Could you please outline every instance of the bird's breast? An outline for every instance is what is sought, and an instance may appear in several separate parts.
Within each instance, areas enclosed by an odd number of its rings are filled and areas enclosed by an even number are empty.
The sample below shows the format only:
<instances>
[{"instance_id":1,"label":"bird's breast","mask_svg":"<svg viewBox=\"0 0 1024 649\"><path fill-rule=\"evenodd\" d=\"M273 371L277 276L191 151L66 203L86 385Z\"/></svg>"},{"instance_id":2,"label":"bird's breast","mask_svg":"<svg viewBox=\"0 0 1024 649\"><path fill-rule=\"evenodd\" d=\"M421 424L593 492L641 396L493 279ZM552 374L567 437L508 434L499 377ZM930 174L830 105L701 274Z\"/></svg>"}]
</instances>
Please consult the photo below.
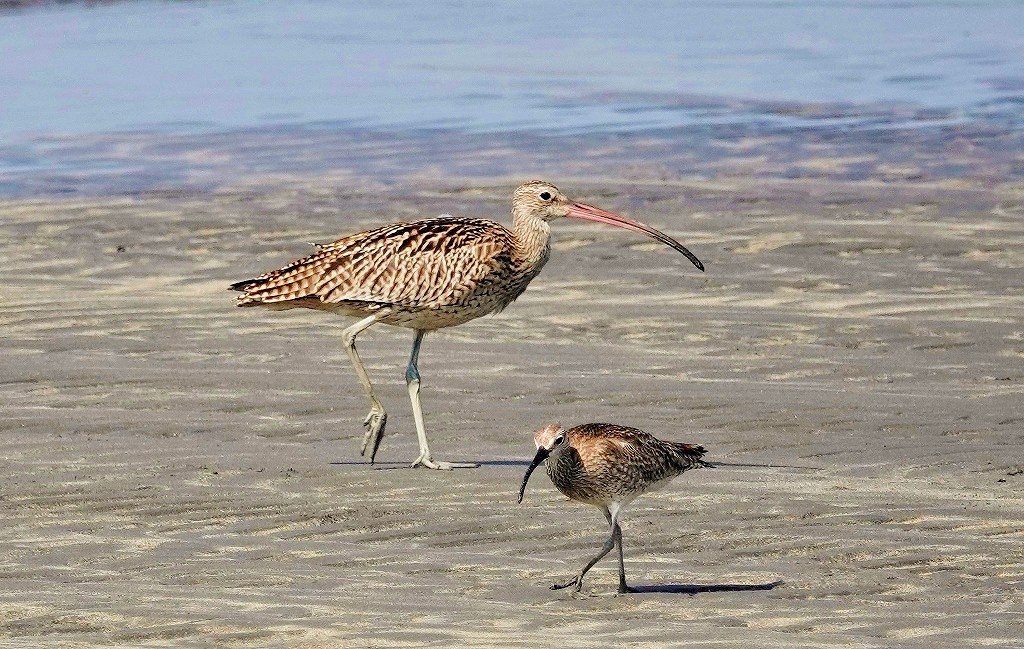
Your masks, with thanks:
<instances>
[{"instance_id":1,"label":"bird's breast","mask_svg":"<svg viewBox=\"0 0 1024 649\"><path fill-rule=\"evenodd\" d=\"M590 467L585 466L576 450L570 447L556 458L552 458L547 461L546 468L547 475L558 490L571 499L581 502L598 506L604 506L613 501L616 496L615 484L604 479L600 471Z\"/></svg>"}]
</instances>

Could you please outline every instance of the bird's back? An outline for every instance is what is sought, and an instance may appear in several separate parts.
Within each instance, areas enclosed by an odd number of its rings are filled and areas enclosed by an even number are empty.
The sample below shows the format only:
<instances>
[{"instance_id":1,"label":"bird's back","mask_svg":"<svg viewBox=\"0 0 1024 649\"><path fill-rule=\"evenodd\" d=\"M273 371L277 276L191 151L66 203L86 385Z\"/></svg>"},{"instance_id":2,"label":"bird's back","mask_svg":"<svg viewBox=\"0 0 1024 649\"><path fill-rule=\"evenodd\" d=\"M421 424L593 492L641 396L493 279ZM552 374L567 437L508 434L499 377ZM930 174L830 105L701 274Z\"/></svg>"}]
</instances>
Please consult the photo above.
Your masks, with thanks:
<instances>
[{"instance_id":1,"label":"bird's back","mask_svg":"<svg viewBox=\"0 0 1024 649\"><path fill-rule=\"evenodd\" d=\"M387 225L348 236L329 244L322 245L312 254L256 278L235 283L229 288L243 293L237 298L238 306L265 306L278 309L301 307L356 314L373 313L385 309L396 316L433 311L440 326L450 326L446 319L465 317L464 321L502 308L519 295L502 295L502 281L515 274L513 233L500 224L484 219L443 216L411 222Z\"/></svg>"},{"instance_id":2,"label":"bird's back","mask_svg":"<svg viewBox=\"0 0 1024 649\"><path fill-rule=\"evenodd\" d=\"M700 446L662 440L638 429L611 424L594 423L581 425L567 431L570 445L555 462L548 462L547 473L557 488L572 499L601 506L613 501L628 501L644 492L664 485L667 481L689 469L709 465L701 459L706 450Z\"/></svg>"}]
</instances>

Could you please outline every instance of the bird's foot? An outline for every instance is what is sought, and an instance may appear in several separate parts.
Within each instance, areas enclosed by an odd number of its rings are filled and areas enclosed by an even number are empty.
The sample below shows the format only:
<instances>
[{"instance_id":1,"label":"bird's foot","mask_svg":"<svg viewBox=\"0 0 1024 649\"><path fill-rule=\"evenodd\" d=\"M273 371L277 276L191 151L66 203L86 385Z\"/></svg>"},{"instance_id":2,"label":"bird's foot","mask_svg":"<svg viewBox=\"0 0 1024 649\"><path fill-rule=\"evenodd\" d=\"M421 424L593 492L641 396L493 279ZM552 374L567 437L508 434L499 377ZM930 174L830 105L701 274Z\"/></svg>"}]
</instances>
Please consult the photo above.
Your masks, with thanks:
<instances>
[{"instance_id":1,"label":"bird's foot","mask_svg":"<svg viewBox=\"0 0 1024 649\"><path fill-rule=\"evenodd\" d=\"M477 468L480 464L472 463L462 463L440 462L434 461L429 454L422 454L412 463L411 467L414 468L421 466L429 469L442 470L452 470L458 468Z\"/></svg>"},{"instance_id":2,"label":"bird's foot","mask_svg":"<svg viewBox=\"0 0 1024 649\"><path fill-rule=\"evenodd\" d=\"M628 586L624 583L620 583L616 594L624 594L635 593L640 592L636 589Z\"/></svg>"},{"instance_id":3,"label":"bird's foot","mask_svg":"<svg viewBox=\"0 0 1024 649\"><path fill-rule=\"evenodd\" d=\"M371 408L363 423L367 430L363 440L360 453L365 457L368 448L370 449L369 458L370 465L374 463L375 456L383 437L387 419L387 414L383 409Z\"/></svg>"},{"instance_id":4,"label":"bird's foot","mask_svg":"<svg viewBox=\"0 0 1024 649\"><path fill-rule=\"evenodd\" d=\"M573 587L573 593L575 594L581 591L583 579L583 575L578 575L567 581L550 585L550 590L559 590L571 587Z\"/></svg>"}]
</instances>

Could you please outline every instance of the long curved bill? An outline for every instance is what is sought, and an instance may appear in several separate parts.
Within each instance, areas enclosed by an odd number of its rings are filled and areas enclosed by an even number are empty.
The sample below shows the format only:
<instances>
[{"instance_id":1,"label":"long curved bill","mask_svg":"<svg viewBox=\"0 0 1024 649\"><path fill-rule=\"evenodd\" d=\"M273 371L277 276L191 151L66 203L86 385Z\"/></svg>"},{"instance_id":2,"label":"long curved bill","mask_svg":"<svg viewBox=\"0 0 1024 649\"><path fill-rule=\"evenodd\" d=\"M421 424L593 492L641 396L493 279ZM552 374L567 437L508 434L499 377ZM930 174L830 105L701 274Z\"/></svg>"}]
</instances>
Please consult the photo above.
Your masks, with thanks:
<instances>
[{"instance_id":1,"label":"long curved bill","mask_svg":"<svg viewBox=\"0 0 1024 649\"><path fill-rule=\"evenodd\" d=\"M699 270L704 271L704 266L699 259L678 241L658 230L644 224L614 213L583 203L570 203L568 217L608 224L628 230L644 234L667 245L682 254L694 264Z\"/></svg>"},{"instance_id":2,"label":"long curved bill","mask_svg":"<svg viewBox=\"0 0 1024 649\"><path fill-rule=\"evenodd\" d=\"M523 499L528 480L533 471L550 455L550 451L542 447L537 449L538 450L533 460L525 473L518 496L517 503L521 503Z\"/></svg>"}]
</instances>

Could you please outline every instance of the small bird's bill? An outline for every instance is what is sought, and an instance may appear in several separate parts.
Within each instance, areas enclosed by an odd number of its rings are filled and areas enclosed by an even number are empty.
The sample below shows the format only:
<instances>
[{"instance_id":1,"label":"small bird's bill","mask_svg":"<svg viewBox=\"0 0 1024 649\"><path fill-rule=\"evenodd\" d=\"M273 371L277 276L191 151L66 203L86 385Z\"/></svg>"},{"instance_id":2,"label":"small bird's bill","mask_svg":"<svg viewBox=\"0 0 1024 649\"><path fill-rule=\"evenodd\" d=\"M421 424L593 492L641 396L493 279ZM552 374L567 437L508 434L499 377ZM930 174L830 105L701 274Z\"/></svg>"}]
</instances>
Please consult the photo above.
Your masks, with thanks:
<instances>
[{"instance_id":1,"label":"small bird's bill","mask_svg":"<svg viewBox=\"0 0 1024 649\"><path fill-rule=\"evenodd\" d=\"M644 234L665 244L687 257L699 270L704 271L704 266L700 260L684 246L675 239L656 229L623 216L583 203L572 203L569 207L568 217L608 224L617 227Z\"/></svg>"},{"instance_id":2,"label":"small bird's bill","mask_svg":"<svg viewBox=\"0 0 1024 649\"><path fill-rule=\"evenodd\" d=\"M537 449L538 450L533 460L525 473L518 496L517 503L521 503L523 499L528 480L533 471L549 456L550 451L542 447Z\"/></svg>"}]
</instances>

